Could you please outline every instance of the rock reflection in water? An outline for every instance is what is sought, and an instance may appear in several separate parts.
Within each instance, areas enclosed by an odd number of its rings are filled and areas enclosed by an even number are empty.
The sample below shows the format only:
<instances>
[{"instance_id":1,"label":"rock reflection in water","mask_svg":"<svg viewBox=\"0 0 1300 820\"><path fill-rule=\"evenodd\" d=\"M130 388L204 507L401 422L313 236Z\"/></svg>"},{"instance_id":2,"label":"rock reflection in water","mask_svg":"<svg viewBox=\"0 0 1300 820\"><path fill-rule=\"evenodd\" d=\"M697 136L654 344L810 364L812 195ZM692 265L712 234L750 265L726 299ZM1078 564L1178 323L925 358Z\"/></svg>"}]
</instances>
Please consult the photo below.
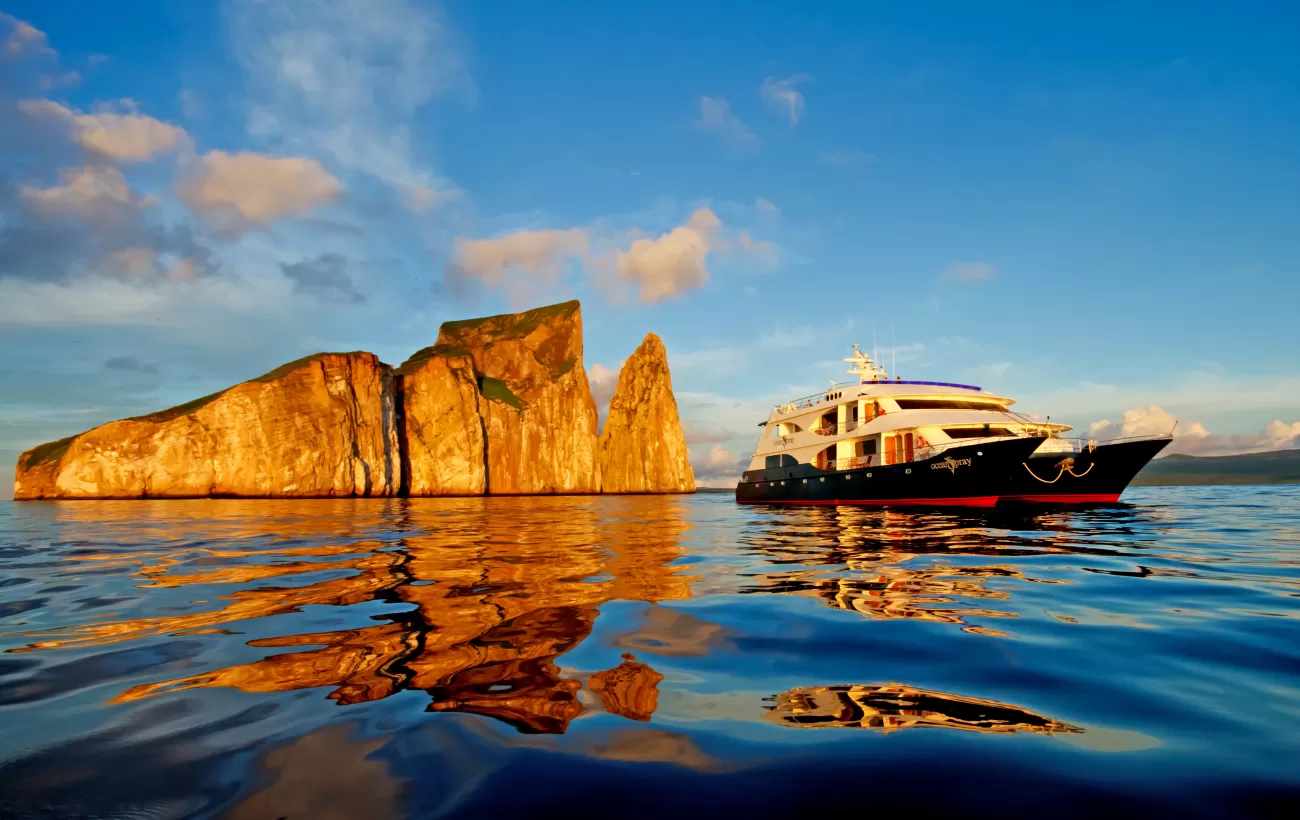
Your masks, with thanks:
<instances>
[{"instance_id":1,"label":"rock reflection in water","mask_svg":"<svg viewBox=\"0 0 1300 820\"><path fill-rule=\"evenodd\" d=\"M442 499L438 501L319 502L320 516L303 515L301 504L259 506L261 529L246 502L185 502L140 508L148 515L173 514L159 523L176 549L83 551L70 558L84 567L133 573L141 589L204 591L188 609L215 598L220 608L94 623L40 633L20 652L100 645L164 635L233 634L242 620L263 619L273 626L287 623L306 606L350 607L361 604L402 608L349 628L252 638L246 646L275 651L258 660L131 686L113 700L128 703L175 691L219 687L264 694L322 687L339 706L376 701L409 689L428 693L428 711L473 713L499 719L526 733L562 733L584 710L599 703L606 713L645 723L657 709L661 674L629 653L614 669L580 673L562 669L559 659L591 635L602 605L615 600L652 603L638 629L613 636L615 647L664 658L695 658L735 650L735 631L659 603L688 599L701 570L678 566L686 524L681 498L648 496L598 499L580 497L531 499L525 509L511 499ZM960 515L838 510L778 511L756 518L741 540L761 561L757 570L741 576L712 569L705 585L713 590L804 595L876 618L926 620L997 634L967 621L973 617L1015 617L1015 613L973 603L1008 599L998 582L1041 582L1010 566L921 560L930 555L1030 554L1059 549L1056 532L1037 530L1033 542ZM114 531L114 514L130 505L98 505L86 523ZM85 507L58 508L73 536Z\"/></svg>"},{"instance_id":2,"label":"rock reflection in water","mask_svg":"<svg viewBox=\"0 0 1300 820\"><path fill-rule=\"evenodd\" d=\"M1046 718L1010 704L919 689L898 683L878 685L845 685L800 687L776 695L766 714L768 719L783 725L810 728L859 728L880 730L885 732L914 727L941 727L989 733L1041 732L1083 733L1083 729Z\"/></svg>"},{"instance_id":3,"label":"rock reflection in water","mask_svg":"<svg viewBox=\"0 0 1300 820\"><path fill-rule=\"evenodd\" d=\"M377 700L411 688L429 693L429 710L465 712L495 717L529 733L562 733L583 710L580 678L564 676L556 660L590 635L601 605L612 600L657 602L690 597L690 578L672 563L682 555L683 516L680 501L665 496L621 499L559 498L530 503L526 518L511 514L511 501L474 499L448 505L404 504L395 529L402 537L392 542L366 540L318 551L311 548L269 549L262 558L270 563L250 563L250 551L200 550L172 555L130 553L79 556L83 562L137 563L141 586L174 588L215 584L254 584L323 572L351 574L294 587L259 586L230 593L222 609L79 626L42 636L22 651L102 644L164 634L188 633L245 620L293 613L308 605L345 606L369 602L410 605L408 611L375 616L381 623L357 628L249 640L246 645L259 648L313 648L270 655L258 661L131 687L115 698L120 703L187 689L225 687L262 693L330 686L328 697L343 705ZM654 712L658 674L645 664L625 660L618 668L592 674L593 690L609 712L644 722Z\"/></svg>"}]
</instances>

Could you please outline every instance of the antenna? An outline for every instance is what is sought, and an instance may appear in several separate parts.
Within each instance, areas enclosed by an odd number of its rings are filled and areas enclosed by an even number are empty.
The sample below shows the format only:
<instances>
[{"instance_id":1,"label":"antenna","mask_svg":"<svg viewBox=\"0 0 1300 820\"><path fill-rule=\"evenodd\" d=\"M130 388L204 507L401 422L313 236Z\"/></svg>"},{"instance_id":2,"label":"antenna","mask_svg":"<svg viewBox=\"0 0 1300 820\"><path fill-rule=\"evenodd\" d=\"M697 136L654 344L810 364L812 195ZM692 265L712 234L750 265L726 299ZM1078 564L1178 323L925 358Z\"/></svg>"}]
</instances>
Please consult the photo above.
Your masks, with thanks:
<instances>
[{"instance_id":1,"label":"antenna","mask_svg":"<svg viewBox=\"0 0 1300 820\"><path fill-rule=\"evenodd\" d=\"M872 339L873 345L872 358L878 361L878 358L876 344L876 329L873 321L872 330Z\"/></svg>"}]
</instances>

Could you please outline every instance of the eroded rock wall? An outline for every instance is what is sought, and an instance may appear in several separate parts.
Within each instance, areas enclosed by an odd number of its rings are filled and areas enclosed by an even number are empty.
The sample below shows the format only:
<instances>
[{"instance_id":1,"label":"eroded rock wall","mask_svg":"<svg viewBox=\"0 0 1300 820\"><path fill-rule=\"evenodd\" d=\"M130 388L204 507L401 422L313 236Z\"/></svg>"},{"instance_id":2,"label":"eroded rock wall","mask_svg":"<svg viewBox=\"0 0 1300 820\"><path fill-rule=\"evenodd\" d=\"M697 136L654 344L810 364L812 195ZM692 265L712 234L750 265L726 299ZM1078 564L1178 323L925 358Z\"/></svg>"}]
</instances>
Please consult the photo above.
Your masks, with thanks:
<instances>
[{"instance_id":1,"label":"eroded rock wall","mask_svg":"<svg viewBox=\"0 0 1300 820\"><path fill-rule=\"evenodd\" d=\"M15 481L15 498L118 498L232 496L271 497L389 496L397 493L400 476L393 370L369 353L328 353L308 357L222 392L159 413L112 422L79 435L29 450L19 458Z\"/></svg>"}]
</instances>

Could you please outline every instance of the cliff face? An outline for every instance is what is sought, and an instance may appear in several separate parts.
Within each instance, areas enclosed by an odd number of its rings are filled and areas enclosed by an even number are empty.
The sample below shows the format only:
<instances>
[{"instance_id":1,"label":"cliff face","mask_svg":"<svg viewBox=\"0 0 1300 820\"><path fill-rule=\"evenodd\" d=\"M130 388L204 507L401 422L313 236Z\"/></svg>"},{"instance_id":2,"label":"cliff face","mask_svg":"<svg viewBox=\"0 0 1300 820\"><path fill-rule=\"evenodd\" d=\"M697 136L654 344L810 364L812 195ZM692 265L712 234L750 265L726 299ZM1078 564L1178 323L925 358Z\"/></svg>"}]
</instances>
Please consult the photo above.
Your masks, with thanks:
<instances>
[{"instance_id":1,"label":"cliff face","mask_svg":"<svg viewBox=\"0 0 1300 820\"><path fill-rule=\"evenodd\" d=\"M472 361L480 393L479 404L486 439L485 458L486 484L488 494L598 493L598 417L582 361L582 329L579 303L573 301L529 311L443 324L434 348L413 358L466 358ZM412 457L412 476L417 471Z\"/></svg>"},{"instance_id":2,"label":"cliff face","mask_svg":"<svg viewBox=\"0 0 1300 820\"><path fill-rule=\"evenodd\" d=\"M481 397L472 359L466 356L430 356L421 359L418 354L397 370L397 377L401 403L400 421L403 489L411 496L480 495L486 490L485 439Z\"/></svg>"},{"instance_id":3,"label":"cliff face","mask_svg":"<svg viewBox=\"0 0 1300 820\"><path fill-rule=\"evenodd\" d=\"M651 332L621 369L604 428L599 438L599 459L602 491L609 493L651 493L694 492L695 484L671 383L666 351L660 338Z\"/></svg>"},{"instance_id":4,"label":"cliff face","mask_svg":"<svg viewBox=\"0 0 1300 820\"><path fill-rule=\"evenodd\" d=\"M399 464L393 372L371 353L318 354L286 365L270 373L217 394L155 414L112 422L71 438L33 448L19 457L14 498L119 498L221 496L388 496L398 491Z\"/></svg>"}]
</instances>

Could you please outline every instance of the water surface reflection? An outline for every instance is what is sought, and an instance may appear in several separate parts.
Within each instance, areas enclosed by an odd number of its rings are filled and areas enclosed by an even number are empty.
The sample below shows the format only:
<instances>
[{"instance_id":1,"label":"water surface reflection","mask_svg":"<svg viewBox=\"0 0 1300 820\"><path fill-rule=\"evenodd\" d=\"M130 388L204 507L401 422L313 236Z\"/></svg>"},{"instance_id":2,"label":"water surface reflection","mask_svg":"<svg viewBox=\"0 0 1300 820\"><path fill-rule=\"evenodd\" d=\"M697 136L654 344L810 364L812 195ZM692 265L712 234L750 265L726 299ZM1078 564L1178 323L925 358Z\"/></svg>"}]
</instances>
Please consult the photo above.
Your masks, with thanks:
<instances>
[{"instance_id":1,"label":"water surface reflection","mask_svg":"<svg viewBox=\"0 0 1300 820\"><path fill-rule=\"evenodd\" d=\"M1300 541L1294 516L1255 526L1253 551L1229 524L1263 514L1247 508L1220 509L1213 521L1197 507L1158 503L1036 515L897 512L848 508L745 509L717 496L505 499L51 503L7 507L9 534L0 549L0 705L24 727L0 749L0 780L38 797L66 787L99 794L129 788L172 806L221 805L234 816L281 814L401 816L428 802L410 780L414 749L454 747L472 769L444 771L440 812L511 769L499 749L637 766L670 766L718 778L781 760L783 748L897 737L948 737L949 753L974 736L1012 756L1032 737L1100 752L1196 748L1200 732L1256 737L1240 761L1274 761L1287 741L1272 728L1300 705L1273 677L1300 660L1284 636L1297 617L1300 584L1284 552ZM158 797L143 780L114 785L95 764L127 748L140 759L192 760L185 777L205 783ZM235 753L244 776L221 779ZM805 732L809 728L866 729L870 732ZM311 784L331 777L333 792Z\"/></svg>"}]
</instances>

